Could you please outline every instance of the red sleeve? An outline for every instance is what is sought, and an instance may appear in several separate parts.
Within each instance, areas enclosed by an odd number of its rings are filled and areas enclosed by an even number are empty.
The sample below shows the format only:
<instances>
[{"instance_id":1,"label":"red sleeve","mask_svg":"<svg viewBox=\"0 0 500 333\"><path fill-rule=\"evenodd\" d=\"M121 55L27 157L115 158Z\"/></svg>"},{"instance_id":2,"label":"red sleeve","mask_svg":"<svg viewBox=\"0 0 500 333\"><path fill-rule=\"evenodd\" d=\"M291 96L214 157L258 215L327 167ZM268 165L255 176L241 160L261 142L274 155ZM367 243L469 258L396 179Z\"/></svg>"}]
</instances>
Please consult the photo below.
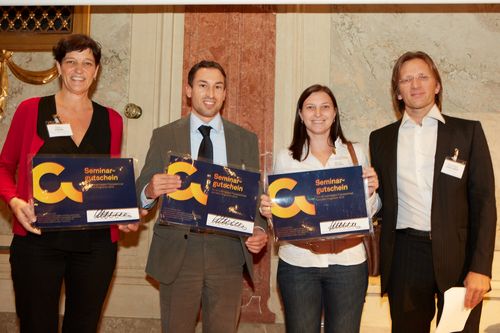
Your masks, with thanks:
<instances>
[{"instance_id":1,"label":"red sleeve","mask_svg":"<svg viewBox=\"0 0 500 333\"><path fill-rule=\"evenodd\" d=\"M7 203L14 197L17 196L16 173L18 170L20 163L26 162L26 156L22 156L30 149L31 143L28 138L36 133L26 133L34 117L37 113L39 98L32 98L22 102L18 107L14 115L5 141L0 156L0 198ZM21 175L22 178L27 175Z\"/></svg>"}]
</instances>

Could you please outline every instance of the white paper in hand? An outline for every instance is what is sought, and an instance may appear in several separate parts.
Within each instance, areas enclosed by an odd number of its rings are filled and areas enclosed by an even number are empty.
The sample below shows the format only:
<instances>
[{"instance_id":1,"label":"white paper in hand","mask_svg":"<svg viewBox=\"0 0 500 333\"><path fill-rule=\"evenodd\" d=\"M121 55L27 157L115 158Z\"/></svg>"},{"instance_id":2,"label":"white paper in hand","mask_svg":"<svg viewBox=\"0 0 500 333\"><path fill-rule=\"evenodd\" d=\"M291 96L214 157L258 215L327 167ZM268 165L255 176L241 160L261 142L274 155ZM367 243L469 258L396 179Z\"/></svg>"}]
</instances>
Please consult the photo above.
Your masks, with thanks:
<instances>
[{"instance_id":1,"label":"white paper in hand","mask_svg":"<svg viewBox=\"0 0 500 333\"><path fill-rule=\"evenodd\" d=\"M444 307L442 315L439 323L435 333L446 333L453 332L462 331L464 327L471 310L464 307L464 303L466 291L466 288L462 287L454 287L447 290L444 294Z\"/></svg>"}]
</instances>

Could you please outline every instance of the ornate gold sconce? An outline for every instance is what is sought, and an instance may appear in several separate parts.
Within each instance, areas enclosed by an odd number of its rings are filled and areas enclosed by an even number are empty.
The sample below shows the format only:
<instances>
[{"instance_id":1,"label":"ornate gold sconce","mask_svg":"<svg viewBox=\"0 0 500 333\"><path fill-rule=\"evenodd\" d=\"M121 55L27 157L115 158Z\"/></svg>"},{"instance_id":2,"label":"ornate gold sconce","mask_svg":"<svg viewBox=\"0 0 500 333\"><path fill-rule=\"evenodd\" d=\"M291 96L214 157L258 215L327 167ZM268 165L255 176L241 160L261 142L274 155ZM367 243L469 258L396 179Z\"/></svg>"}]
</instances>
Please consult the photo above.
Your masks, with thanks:
<instances>
[{"instance_id":1,"label":"ornate gold sconce","mask_svg":"<svg viewBox=\"0 0 500 333\"><path fill-rule=\"evenodd\" d=\"M26 83L40 85L50 82L58 76L56 65L50 69L41 71L31 71L23 69L14 63L11 58L13 53L10 51L2 50L0 54L0 119L3 118L6 107L6 99L8 95L8 82L7 67L9 68L16 78Z\"/></svg>"}]
</instances>

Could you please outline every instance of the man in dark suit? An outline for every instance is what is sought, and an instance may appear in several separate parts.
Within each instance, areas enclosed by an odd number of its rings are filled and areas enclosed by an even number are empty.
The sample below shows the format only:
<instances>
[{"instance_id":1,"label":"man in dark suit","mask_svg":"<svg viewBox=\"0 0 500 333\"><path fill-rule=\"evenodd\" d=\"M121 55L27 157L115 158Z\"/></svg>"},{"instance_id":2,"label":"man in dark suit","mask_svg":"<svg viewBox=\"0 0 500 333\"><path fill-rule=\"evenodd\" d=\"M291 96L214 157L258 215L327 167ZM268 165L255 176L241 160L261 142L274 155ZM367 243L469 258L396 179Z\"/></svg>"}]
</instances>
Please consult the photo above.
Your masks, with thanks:
<instances>
[{"instance_id":1,"label":"man in dark suit","mask_svg":"<svg viewBox=\"0 0 500 333\"><path fill-rule=\"evenodd\" d=\"M450 117L441 114L442 86L440 75L432 59L424 52L407 52L398 59L393 69L392 82L392 95L394 105L402 115L401 120L370 133L370 150L372 164L378 174L380 183L379 192L383 204L381 242L381 281L382 293L388 292L393 332L416 333L428 332L435 313L435 296L438 301L438 320L443 309L443 293L451 287L466 286L464 306L473 309L463 332L478 332L483 295L490 289L491 272L495 238L496 218L495 188L491 158L483 131L479 122Z\"/></svg>"},{"instance_id":2,"label":"man in dark suit","mask_svg":"<svg viewBox=\"0 0 500 333\"><path fill-rule=\"evenodd\" d=\"M257 219L253 235L247 238L230 236L206 232L181 226L155 224L153 237L146 268L147 273L160 282L160 296L162 332L175 333L194 332L201 302L203 331L215 333L236 331L241 305L243 267L253 279L252 257L249 252L258 253L267 244L267 235L264 229L266 223L261 219ZM189 116L154 130L144 166L137 181L138 194L143 207L147 209L151 208L160 196L174 192L181 187L181 181L178 175L167 175L165 171L171 153L190 154L193 158L204 157L212 160L215 164L239 166L255 170L259 169L258 141L256 135L222 118L220 114L226 95L226 75L220 64L212 61L202 61L192 67L188 75L188 84L185 92L191 103L191 111Z\"/></svg>"}]
</instances>

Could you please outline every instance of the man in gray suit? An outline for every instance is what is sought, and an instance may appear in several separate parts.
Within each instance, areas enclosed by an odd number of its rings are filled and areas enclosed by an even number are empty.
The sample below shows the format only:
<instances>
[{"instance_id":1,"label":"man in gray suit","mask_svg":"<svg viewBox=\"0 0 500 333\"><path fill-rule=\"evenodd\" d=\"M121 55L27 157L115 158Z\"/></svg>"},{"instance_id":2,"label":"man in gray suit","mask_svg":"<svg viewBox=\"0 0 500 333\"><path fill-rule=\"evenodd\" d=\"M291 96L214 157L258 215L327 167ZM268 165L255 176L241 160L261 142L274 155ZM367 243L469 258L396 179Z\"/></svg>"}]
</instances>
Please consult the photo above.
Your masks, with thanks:
<instances>
[{"instance_id":1,"label":"man in gray suit","mask_svg":"<svg viewBox=\"0 0 500 333\"><path fill-rule=\"evenodd\" d=\"M242 277L244 266L253 279L252 258L250 253L258 253L265 247L268 238L265 229L266 223L258 215L252 237L244 238L205 232L184 226L155 224L153 237L145 272L160 282L160 295L162 332L175 333L194 333L201 302L203 328L203 332L214 333L225 333L236 332L241 307ZM202 155L206 156L207 151L215 164L226 165L236 165L255 170L259 170L259 159L258 142L256 135L222 118L220 114L226 95L226 74L220 64L212 61L202 61L192 67L188 75L188 84L184 90L191 103L190 115L154 130L144 166L137 181L138 194L143 208L150 209L161 195L172 193L181 187L181 181L178 175L166 175L165 170L169 162L170 153L190 154L195 159Z\"/></svg>"}]
</instances>

